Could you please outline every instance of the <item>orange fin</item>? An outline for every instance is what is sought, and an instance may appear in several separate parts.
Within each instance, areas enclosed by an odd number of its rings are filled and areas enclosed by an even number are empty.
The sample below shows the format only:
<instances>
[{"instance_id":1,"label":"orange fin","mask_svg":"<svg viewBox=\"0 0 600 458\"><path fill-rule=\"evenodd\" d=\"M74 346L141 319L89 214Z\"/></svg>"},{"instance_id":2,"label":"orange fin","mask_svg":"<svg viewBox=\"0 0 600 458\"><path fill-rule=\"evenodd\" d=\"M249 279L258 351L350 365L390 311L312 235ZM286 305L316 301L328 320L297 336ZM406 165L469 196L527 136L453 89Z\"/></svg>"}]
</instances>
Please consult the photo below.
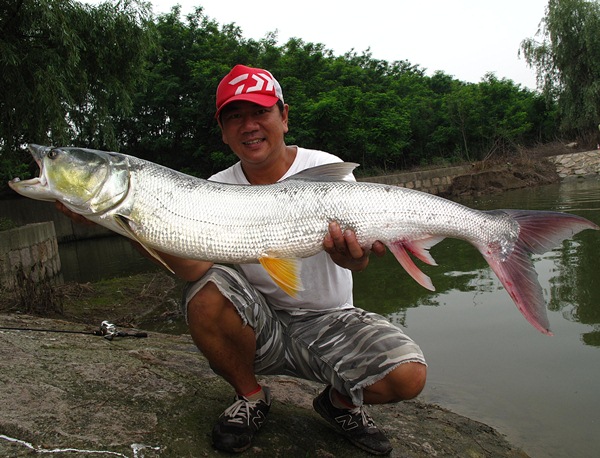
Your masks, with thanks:
<instances>
[{"instance_id":1,"label":"orange fin","mask_svg":"<svg viewBox=\"0 0 600 458\"><path fill-rule=\"evenodd\" d=\"M259 258L259 262L271 277L274 282L286 293L292 297L297 297L297 293L304 290L299 274L300 266L298 259L288 259L269 257Z\"/></svg>"},{"instance_id":2,"label":"orange fin","mask_svg":"<svg viewBox=\"0 0 600 458\"><path fill-rule=\"evenodd\" d=\"M419 269L414 263L407 252L404 244L402 241L398 241L389 245L388 247L402 266L412 278L422 286L431 291L436 291L430 278ZM409 250L413 250L418 251L414 245L409 247ZM430 261L434 261L432 257ZM420 256L423 256L422 252Z\"/></svg>"}]
</instances>

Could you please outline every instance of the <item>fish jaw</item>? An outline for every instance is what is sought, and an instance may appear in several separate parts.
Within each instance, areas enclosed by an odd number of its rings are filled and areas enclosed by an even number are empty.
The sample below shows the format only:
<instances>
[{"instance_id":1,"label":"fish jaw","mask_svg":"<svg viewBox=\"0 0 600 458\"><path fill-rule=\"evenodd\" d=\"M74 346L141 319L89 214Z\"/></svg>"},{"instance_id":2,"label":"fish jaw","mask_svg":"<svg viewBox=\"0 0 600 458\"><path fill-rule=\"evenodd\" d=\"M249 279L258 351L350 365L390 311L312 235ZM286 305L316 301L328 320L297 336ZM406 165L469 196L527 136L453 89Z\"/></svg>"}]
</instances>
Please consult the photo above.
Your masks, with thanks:
<instances>
[{"instance_id":1,"label":"fish jaw","mask_svg":"<svg viewBox=\"0 0 600 458\"><path fill-rule=\"evenodd\" d=\"M101 214L111 209L121 202L127 194L129 189L129 170L127 157L119 154L81 148L55 148L30 144L28 148L40 169L39 177L22 181L16 178L9 182L9 186L21 195L38 200L53 201L60 201L69 209L86 217Z\"/></svg>"},{"instance_id":2,"label":"fish jaw","mask_svg":"<svg viewBox=\"0 0 600 458\"><path fill-rule=\"evenodd\" d=\"M45 156L52 148L29 143L28 148L32 156L39 168L39 176L28 180L20 180L18 177L8 182L9 187L23 196L37 200L48 201L53 201L57 200L57 196L52 191L45 176L44 161Z\"/></svg>"}]
</instances>

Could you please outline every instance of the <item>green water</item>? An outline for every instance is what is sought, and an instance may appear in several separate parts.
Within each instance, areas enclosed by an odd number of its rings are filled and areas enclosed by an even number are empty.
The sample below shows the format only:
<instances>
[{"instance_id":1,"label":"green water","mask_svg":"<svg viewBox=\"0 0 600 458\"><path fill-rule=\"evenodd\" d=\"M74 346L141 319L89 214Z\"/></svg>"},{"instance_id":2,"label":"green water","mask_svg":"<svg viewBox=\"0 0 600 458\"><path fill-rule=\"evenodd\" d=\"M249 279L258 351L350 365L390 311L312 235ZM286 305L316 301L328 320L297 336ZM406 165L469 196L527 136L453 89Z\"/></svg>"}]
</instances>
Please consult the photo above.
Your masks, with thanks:
<instances>
[{"instance_id":1,"label":"green water","mask_svg":"<svg viewBox=\"0 0 600 458\"><path fill-rule=\"evenodd\" d=\"M548 305L552 337L542 335L524 319L478 252L467 243L448 239L430 250L439 266L425 266L422 270L431 277L436 289L433 293L421 288L406 274L389 253L383 258L374 260L366 271L355 275L356 305L384 314L400 326L422 346L429 364L429 380L421 398L495 427L513 443L535 457L596 457L600 451L600 320L600 232L585 231L546 254L533 258ZM586 217L600 225L600 180L587 180L505 193L501 195L463 201L469 206L481 209L510 208L553 210L570 212Z\"/></svg>"}]
</instances>

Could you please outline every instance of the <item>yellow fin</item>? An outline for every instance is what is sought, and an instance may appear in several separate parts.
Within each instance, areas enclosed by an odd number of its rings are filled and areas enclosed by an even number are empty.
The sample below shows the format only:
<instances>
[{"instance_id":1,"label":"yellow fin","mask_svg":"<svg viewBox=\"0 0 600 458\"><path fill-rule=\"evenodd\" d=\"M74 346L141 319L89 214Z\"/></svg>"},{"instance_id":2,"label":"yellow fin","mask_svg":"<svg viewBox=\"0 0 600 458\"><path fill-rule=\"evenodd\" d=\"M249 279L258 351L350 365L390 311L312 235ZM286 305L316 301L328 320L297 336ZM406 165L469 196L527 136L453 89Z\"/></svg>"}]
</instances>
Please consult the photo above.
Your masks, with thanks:
<instances>
[{"instance_id":1,"label":"yellow fin","mask_svg":"<svg viewBox=\"0 0 600 458\"><path fill-rule=\"evenodd\" d=\"M142 240L138 238L137 234L133 231L129 223L130 220L126 217L121 215L117 215L114 219L119 226L128 234L128 237L140 244L149 255L155 259L174 275L174 272L153 248L147 246Z\"/></svg>"},{"instance_id":2,"label":"yellow fin","mask_svg":"<svg viewBox=\"0 0 600 458\"><path fill-rule=\"evenodd\" d=\"M286 259L270 257L259 258L259 262L271 277L276 284L286 293L292 297L297 297L297 293L304 290L300 279L299 270L300 265L298 259Z\"/></svg>"}]
</instances>

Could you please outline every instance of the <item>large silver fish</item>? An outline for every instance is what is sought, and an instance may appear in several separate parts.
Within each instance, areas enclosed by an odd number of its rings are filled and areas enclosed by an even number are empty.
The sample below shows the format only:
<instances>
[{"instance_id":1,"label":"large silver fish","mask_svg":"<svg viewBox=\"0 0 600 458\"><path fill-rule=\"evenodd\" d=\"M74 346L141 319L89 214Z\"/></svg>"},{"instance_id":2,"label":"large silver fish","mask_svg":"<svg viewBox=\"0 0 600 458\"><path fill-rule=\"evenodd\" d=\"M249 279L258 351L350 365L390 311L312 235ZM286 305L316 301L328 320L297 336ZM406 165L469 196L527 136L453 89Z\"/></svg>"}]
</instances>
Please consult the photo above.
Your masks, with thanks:
<instances>
[{"instance_id":1,"label":"large silver fish","mask_svg":"<svg viewBox=\"0 0 600 458\"><path fill-rule=\"evenodd\" d=\"M529 253L542 253L584 229L600 229L597 225L579 216L557 212L541 212L514 210L478 211L433 195L400 187L363 182L341 181L357 164L337 163L309 169L276 184L251 186L223 184L192 177L147 161L121 154L73 147L57 148L29 145L30 150L40 168L40 177L23 181L16 178L9 183L10 187L22 195L39 200L60 201L71 210L114 231L137 241L160 261L159 251L187 258L228 263L247 263L260 262L279 286L292 296L303 288L299 280L297 260L320 252L330 221L337 221L342 229L352 228L363 247L378 241L383 242L412 277L425 288L434 289L430 279L413 262L409 253L427 264L436 265L428 250L446 237L462 239L474 245L485 258L527 320L543 333L550 334L544 299Z\"/></svg>"}]
</instances>

